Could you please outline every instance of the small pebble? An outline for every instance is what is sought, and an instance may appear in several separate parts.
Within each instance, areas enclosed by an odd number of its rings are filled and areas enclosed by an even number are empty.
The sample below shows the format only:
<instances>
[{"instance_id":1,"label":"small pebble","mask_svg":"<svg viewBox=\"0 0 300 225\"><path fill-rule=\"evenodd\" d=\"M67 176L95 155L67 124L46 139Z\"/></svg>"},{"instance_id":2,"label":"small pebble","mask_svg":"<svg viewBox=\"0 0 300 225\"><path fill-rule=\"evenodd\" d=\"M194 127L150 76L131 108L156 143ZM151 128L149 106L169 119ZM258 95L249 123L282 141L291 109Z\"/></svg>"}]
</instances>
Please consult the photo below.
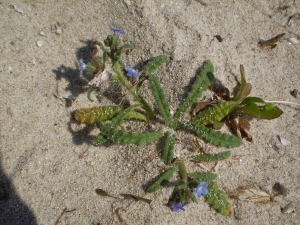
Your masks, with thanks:
<instances>
[{"instance_id":1,"label":"small pebble","mask_svg":"<svg viewBox=\"0 0 300 225\"><path fill-rule=\"evenodd\" d=\"M39 34L42 36L46 36L46 35L42 30Z\"/></svg>"},{"instance_id":2,"label":"small pebble","mask_svg":"<svg viewBox=\"0 0 300 225\"><path fill-rule=\"evenodd\" d=\"M294 44L294 45L299 43L298 39L296 38L288 38L287 40L290 44Z\"/></svg>"},{"instance_id":3,"label":"small pebble","mask_svg":"<svg viewBox=\"0 0 300 225\"><path fill-rule=\"evenodd\" d=\"M130 0L124 0L124 4L125 3L128 8L131 4Z\"/></svg>"},{"instance_id":4,"label":"small pebble","mask_svg":"<svg viewBox=\"0 0 300 225\"><path fill-rule=\"evenodd\" d=\"M288 140L280 136L279 136L281 144L285 146L292 144L290 143L292 142Z\"/></svg>"},{"instance_id":5,"label":"small pebble","mask_svg":"<svg viewBox=\"0 0 300 225\"><path fill-rule=\"evenodd\" d=\"M60 26L58 25L56 25L56 29L55 33L59 35L62 33L62 30Z\"/></svg>"},{"instance_id":6,"label":"small pebble","mask_svg":"<svg viewBox=\"0 0 300 225\"><path fill-rule=\"evenodd\" d=\"M14 5L15 6L13 6L15 11L21 14L23 14L23 11Z\"/></svg>"},{"instance_id":7,"label":"small pebble","mask_svg":"<svg viewBox=\"0 0 300 225\"><path fill-rule=\"evenodd\" d=\"M41 41L37 41L37 43L36 43L38 47L42 47L44 44L44 42L40 40Z\"/></svg>"},{"instance_id":8,"label":"small pebble","mask_svg":"<svg viewBox=\"0 0 300 225\"><path fill-rule=\"evenodd\" d=\"M283 213L289 213L293 212L295 207L294 206L293 202L288 203L284 208L281 209L282 214Z\"/></svg>"}]
</instances>

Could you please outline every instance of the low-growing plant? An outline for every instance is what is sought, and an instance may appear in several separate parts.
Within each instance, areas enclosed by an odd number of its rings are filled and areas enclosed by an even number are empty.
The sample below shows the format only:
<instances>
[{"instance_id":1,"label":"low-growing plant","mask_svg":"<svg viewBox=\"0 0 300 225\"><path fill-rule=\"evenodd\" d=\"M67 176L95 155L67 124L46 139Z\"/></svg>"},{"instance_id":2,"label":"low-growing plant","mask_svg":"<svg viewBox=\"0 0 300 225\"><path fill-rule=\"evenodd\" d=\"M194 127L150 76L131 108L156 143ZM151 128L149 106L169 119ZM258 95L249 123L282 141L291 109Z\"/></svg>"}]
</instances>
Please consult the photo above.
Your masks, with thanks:
<instances>
[{"instance_id":1,"label":"low-growing plant","mask_svg":"<svg viewBox=\"0 0 300 225\"><path fill-rule=\"evenodd\" d=\"M81 109L75 112L75 118L78 122L90 124L95 123L100 132L93 140L94 144L101 144L109 140L119 144L132 144L140 146L154 142L164 136L163 162L170 168L146 190L150 193L163 189L178 170L180 179L177 183L168 205L176 212L184 210L184 206L192 201L196 202L202 195L212 208L224 215L228 215L231 211L231 206L226 197L225 193L220 189L215 181L218 175L201 171L192 173L187 172L185 161L190 160L198 162L206 162L222 160L230 157L231 152L227 151L215 154L202 154L194 155L188 158L175 158L173 154L177 131L185 131L190 132L208 142L217 146L229 148L239 147L242 143L241 134L239 137L219 132L208 126L222 123L228 118L238 120L236 127L240 129L245 129L245 122L239 114L245 114L257 118L273 119L281 115L282 111L270 103L258 107L257 103L265 103L260 98L252 97L247 97L251 89L251 85L245 82L243 67L241 65L241 74L242 78L240 88L235 97L231 98L228 91L220 103L208 107L187 121L183 120L183 114L201 97L203 92L212 86L214 67L210 60L205 61L184 101L174 114L172 115L163 90L157 77L153 74L162 64L168 61L168 57L161 55L153 58L139 71L130 66L125 66L122 60L122 54L135 47L130 44L120 45L119 35L126 34L122 29L110 28L113 33L104 40L104 44L96 42L97 48L103 51L102 57L93 56L91 62L86 64L80 59L80 72L86 71L94 77L94 81L88 94L88 99L92 101L90 94L97 90L101 92L108 87L107 82L111 85L121 85L137 100L138 104L124 108L117 106L103 106ZM149 81L155 101L163 120L163 129L155 131L138 133L124 130L119 127L126 120L134 119L144 121L154 120L157 116L141 94L142 84Z\"/></svg>"}]
</instances>

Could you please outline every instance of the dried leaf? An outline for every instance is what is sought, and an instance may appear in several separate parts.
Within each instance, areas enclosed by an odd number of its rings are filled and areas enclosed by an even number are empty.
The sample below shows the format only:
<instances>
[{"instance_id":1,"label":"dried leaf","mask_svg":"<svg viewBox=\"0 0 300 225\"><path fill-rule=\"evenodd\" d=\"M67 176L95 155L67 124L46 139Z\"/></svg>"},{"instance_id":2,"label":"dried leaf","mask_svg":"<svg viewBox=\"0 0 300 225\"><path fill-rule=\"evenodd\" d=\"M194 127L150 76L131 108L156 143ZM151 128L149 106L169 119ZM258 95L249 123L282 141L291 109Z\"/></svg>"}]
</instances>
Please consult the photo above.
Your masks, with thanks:
<instances>
[{"instance_id":1,"label":"dried leaf","mask_svg":"<svg viewBox=\"0 0 300 225\"><path fill-rule=\"evenodd\" d=\"M276 42L278 42L285 34L286 33L281 33L283 34L280 34L268 40L260 40L259 43L261 47L270 47L271 49L276 47Z\"/></svg>"},{"instance_id":2,"label":"dried leaf","mask_svg":"<svg viewBox=\"0 0 300 225\"><path fill-rule=\"evenodd\" d=\"M145 202L149 204L153 201L152 200L138 196L130 194L119 194L124 197L124 199L139 201L141 201Z\"/></svg>"},{"instance_id":3,"label":"dried leaf","mask_svg":"<svg viewBox=\"0 0 300 225\"><path fill-rule=\"evenodd\" d=\"M99 188L95 190L96 194L97 194L103 197L108 197L117 198L109 194L105 191L102 189Z\"/></svg>"},{"instance_id":4,"label":"dried leaf","mask_svg":"<svg viewBox=\"0 0 300 225\"><path fill-rule=\"evenodd\" d=\"M229 196L233 198L239 199L239 200L255 202L264 203L272 202L273 201L273 197L269 194L263 191L255 189L256 188L241 187L236 190L237 191L232 192Z\"/></svg>"}]
</instances>

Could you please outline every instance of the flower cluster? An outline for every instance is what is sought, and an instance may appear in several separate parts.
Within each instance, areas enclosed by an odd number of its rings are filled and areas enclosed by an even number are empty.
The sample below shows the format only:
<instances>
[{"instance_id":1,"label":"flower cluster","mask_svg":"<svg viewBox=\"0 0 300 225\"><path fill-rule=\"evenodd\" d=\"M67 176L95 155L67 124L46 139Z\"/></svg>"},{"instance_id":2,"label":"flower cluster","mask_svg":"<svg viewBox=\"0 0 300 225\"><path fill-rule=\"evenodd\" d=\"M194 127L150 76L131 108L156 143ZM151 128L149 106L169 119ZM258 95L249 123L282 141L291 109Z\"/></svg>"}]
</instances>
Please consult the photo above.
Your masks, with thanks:
<instances>
[{"instance_id":1,"label":"flower cluster","mask_svg":"<svg viewBox=\"0 0 300 225\"><path fill-rule=\"evenodd\" d=\"M140 72L136 69L134 69L130 66L126 67L125 66L125 70L128 72L127 75L128 77L132 77L137 78L139 74L137 73Z\"/></svg>"},{"instance_id":2,"label":"flower cluster","mask_svg":"<svg viewBox=\"0 0 300 225\"><path fill-rule=\"evenodd\" d=\"M206 195L207 193L208 195L208 191L207 188L208 182L203 182L199 184L196 188L194 192L194 194L195 194L197 198L201 198L202 194ZM172 203L170 206L174 212L179 212L180 210L185 211L184 206L179 202L180 203L175 202L177 203Z\"/></svg>"}]
</instances>

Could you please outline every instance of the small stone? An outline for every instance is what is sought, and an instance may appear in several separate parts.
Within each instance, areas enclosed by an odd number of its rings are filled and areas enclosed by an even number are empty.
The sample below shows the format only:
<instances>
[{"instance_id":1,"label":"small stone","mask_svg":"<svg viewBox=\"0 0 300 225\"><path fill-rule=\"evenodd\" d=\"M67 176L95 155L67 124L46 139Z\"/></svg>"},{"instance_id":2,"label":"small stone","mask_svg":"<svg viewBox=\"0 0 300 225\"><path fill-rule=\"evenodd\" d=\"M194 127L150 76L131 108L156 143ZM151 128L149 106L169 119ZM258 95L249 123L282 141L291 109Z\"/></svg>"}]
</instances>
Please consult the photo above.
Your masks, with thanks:
<instances>
[{"instance_id":1,"label":"small stone","mask_svg":"<svg viewBox=\"0 0 300 225\"><path fill-rule=\"evenodd\" d=\"M292 144L290 143L292 142L288 140L280 136L279 136L281 144L285 146Z\"/></svg>"},{"instance_id":2,"label":"small stone","mask_svg":"<svg viewBox=\"0 0 300 225\"><path fill-rule=\"evenodd\" d=\"M282 214L283 213L289 213L293 212L295 207L294 206L293 202L288 203L284 208L281 209Z\"/></svg>"},{"instance_id":3,"label":"small stone","mask_svg":"<svg viewBox=\"0 0 300 225\"><path fill-rule=\"evenodd\" d=\"M296 38L288 38L287 40L290 44L294 44L294 45L299 43L298 39Z\"/></svg>"},{"instance_id":4,"label":"small stone","mask_svg":"<svg viewBox=\"0 0 300 225\"><path fill-rule=\"evenodd\" d=\"M46 36L46 35L42 30L39 34L42 36Z\"/></svg>"},{"instance_id":5,"label":"small stone","mask_svg":"<svg viewBox=\"0 0 300 225\"><path fill-rule=\"evenodd\" d=\"M38 47L42 47L44 44L44 42L40 40L41 41L37 41L37 43L36 43Z\"/></svg>"}]
</instances>

